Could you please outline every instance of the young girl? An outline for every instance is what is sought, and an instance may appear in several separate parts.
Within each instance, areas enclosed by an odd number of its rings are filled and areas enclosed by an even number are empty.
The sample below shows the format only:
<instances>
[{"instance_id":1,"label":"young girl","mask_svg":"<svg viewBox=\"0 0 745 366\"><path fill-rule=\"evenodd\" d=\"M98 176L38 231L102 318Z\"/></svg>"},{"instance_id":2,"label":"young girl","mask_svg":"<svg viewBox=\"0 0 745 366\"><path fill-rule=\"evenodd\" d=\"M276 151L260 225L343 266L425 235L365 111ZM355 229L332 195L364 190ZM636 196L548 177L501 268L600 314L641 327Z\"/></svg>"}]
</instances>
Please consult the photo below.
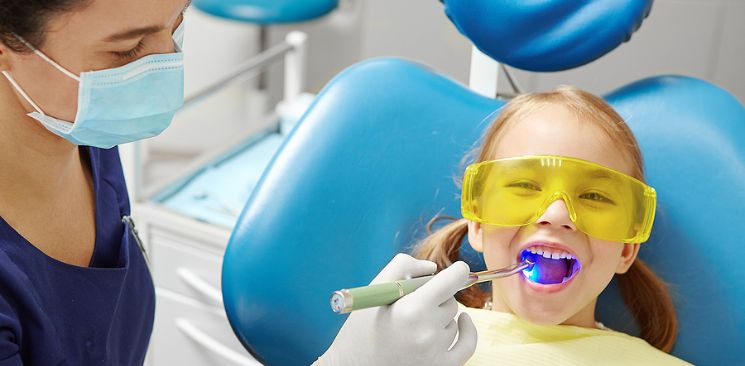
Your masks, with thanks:
<instances>
[{"instance_id":1,"label":"young girl","mask_svg":"<svg viewBox=\"0 0 745 366\"><path fill-rule=\"evenodd\" d=\"M674 345L677 329L674 307L665 285L637 256L640 245L648 238L654 216L656 192L644 183L641 153L633 134L620 116L600 98L572 87L561 87L550 92L521 95L506 105L486 134L476 161L467 170L463 185L463 218L446 225L425 239L416 249L417 257L434 261L441 270L458 260L460 243L466 236L472 248L482 253L489 269L501 268L524 260L534 263L531 269L514 276L493 281L491 294L473 286L456 296L474 320L479 336L476 351L468 364L510 364L591 365L604 364L675 365L687 363L667 354ZM594 317L597 299L616 273L624 300L639 326L641 339L608 329Z\"/></svg>"}]
</instances>

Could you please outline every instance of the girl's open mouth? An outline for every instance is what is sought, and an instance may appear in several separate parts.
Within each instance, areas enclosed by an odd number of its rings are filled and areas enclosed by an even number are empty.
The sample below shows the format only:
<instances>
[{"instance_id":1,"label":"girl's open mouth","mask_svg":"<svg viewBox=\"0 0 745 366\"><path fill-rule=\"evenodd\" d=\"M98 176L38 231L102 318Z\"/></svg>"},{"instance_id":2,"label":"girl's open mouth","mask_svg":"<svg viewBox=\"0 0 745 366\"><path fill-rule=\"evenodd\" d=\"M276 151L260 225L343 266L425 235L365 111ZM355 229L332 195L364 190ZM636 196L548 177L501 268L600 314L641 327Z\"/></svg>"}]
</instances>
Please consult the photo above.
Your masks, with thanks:
<instances>
[{"instance_id":1,"label":"girl's open mouth","mask_svg":"<svg viewBox=\"0 0 745 366\"><path fill-rule=\"evenodd\" d=\"M532 282L545 285L565 283L572 279L581 269L581 265L577 259L570 253L557 248L551 248L538 245L524 249L520 254L520 262L528 260L534 263L532 267L523 271L524 277Z\"/></svg>"}]
</instances>

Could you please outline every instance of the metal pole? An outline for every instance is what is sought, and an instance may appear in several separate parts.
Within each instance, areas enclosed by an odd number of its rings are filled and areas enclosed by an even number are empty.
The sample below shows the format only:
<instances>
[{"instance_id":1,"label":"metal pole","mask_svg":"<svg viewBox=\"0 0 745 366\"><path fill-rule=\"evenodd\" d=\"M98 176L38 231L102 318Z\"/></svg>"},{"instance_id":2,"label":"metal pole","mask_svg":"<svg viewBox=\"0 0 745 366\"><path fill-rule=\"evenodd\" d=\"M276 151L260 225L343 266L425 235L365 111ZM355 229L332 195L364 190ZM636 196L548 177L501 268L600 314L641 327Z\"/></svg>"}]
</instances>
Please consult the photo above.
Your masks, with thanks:
<instances>
[{"instance_id":1,"label":"metal pole","mask_svg":"<svg viewBox=\"0 0 745 366\"><path fill-rule=\"evenodd\" d=\"M499 64L488 56L483 53L474 46L472 46L471 65L469 83L469 87L476 92L490 98L495 98L498 88Z\"/></svg>"},{"instance_id":2,"label":"metal pole","mask_svg":"<svg viewBox=\"0 0 745 366\"><path fill-rule=\"evenodd\" d=\"M185 98L183 109L187 108L197 103L201 100L240 80L240 77L250 72L256 72L265 68L279 58L283 56L290 51L293 50L293 46L287 42L283 42L270 48L239 65L235 69L207 87Z\"/></svg>"},{"instance_id":3,"label":"metal pole","mask_svg":"<svg viewBox=\"0 0 745 366\"><path fill-rule=\"evenodd\" d=\"M284 101L289 104L302 93L305 87L307 47L307 36L304 32L294 31L287 34L285 42L293 46L293 50L285 54Z\"/></svg>"}]
</instances>

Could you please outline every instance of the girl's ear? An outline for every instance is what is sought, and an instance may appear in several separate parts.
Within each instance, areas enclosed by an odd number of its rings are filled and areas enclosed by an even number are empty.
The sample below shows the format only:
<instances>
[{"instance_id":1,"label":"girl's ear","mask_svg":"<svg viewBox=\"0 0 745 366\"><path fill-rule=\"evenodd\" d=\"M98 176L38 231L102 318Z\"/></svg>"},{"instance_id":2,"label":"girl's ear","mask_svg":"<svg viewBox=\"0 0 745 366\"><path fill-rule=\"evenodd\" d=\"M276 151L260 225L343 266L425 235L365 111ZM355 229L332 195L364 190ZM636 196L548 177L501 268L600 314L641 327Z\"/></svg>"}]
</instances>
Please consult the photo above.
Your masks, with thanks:
<instances>
[{"instance_id":1,"label":"girl's ear","mask_svg":"<svg viewBox=\"0 0 745 366\"><path fill-rule=\"evenodd\" d=\"M616 274L621 274L626 273L638 255L640 244L636 243L623 243L623 249L621 253L621 257L616 270Z\"/></svg>"},{"instance_id":2,"label":"girl's ear","mask_svg":"<svg viewBox=\"0 0 745 366\"><path fill-rule=\"evenodd\" d=\"M481 253L483 252L483 230L480 224L476 222L468 221L468 239L469 243L474 250Z\"/></svg>"}]
</instances>

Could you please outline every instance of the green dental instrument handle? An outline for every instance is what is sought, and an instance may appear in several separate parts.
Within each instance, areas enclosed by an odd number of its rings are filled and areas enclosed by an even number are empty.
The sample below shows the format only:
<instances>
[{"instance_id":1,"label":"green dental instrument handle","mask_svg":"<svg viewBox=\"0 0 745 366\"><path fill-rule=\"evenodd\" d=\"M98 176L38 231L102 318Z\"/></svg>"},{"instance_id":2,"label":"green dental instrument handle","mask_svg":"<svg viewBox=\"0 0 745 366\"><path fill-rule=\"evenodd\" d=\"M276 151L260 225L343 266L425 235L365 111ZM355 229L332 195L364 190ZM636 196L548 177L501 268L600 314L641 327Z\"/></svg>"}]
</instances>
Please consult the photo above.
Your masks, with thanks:
<instances>
[{"instance_id":1,"label":"green dental instrument handle","mask_svg":"<svg viewBox=\"0 0 745 366\"><path fill-rule=\"evenodd\" d=\"M336 291L332 294L330 301L331 308L335 313L342 314L348 313L352 311L378 306L389 305L420 287L429 281L434 275L421 277L348 289L344 289ZM475 284L513 275L532 267L534 263L529 260L524 261L504 268L494 270L471 273L468 280L461 289L463 289Z\"/></svg>"},{"instance_id":2,"label":"green dental instrument handle","mask_svg":"<svg viewBox=\"0 0 745 366\"><path fill-rule=\"evenodd\" d=\"M332 309L335 313L342 314L361 309L391 304L406 295L412 292L423 285L435 276L430 274L430 276L420 277L410 279L353 288L340 290L333 293L330 301Z\"/></svg>"}]
</instances>

